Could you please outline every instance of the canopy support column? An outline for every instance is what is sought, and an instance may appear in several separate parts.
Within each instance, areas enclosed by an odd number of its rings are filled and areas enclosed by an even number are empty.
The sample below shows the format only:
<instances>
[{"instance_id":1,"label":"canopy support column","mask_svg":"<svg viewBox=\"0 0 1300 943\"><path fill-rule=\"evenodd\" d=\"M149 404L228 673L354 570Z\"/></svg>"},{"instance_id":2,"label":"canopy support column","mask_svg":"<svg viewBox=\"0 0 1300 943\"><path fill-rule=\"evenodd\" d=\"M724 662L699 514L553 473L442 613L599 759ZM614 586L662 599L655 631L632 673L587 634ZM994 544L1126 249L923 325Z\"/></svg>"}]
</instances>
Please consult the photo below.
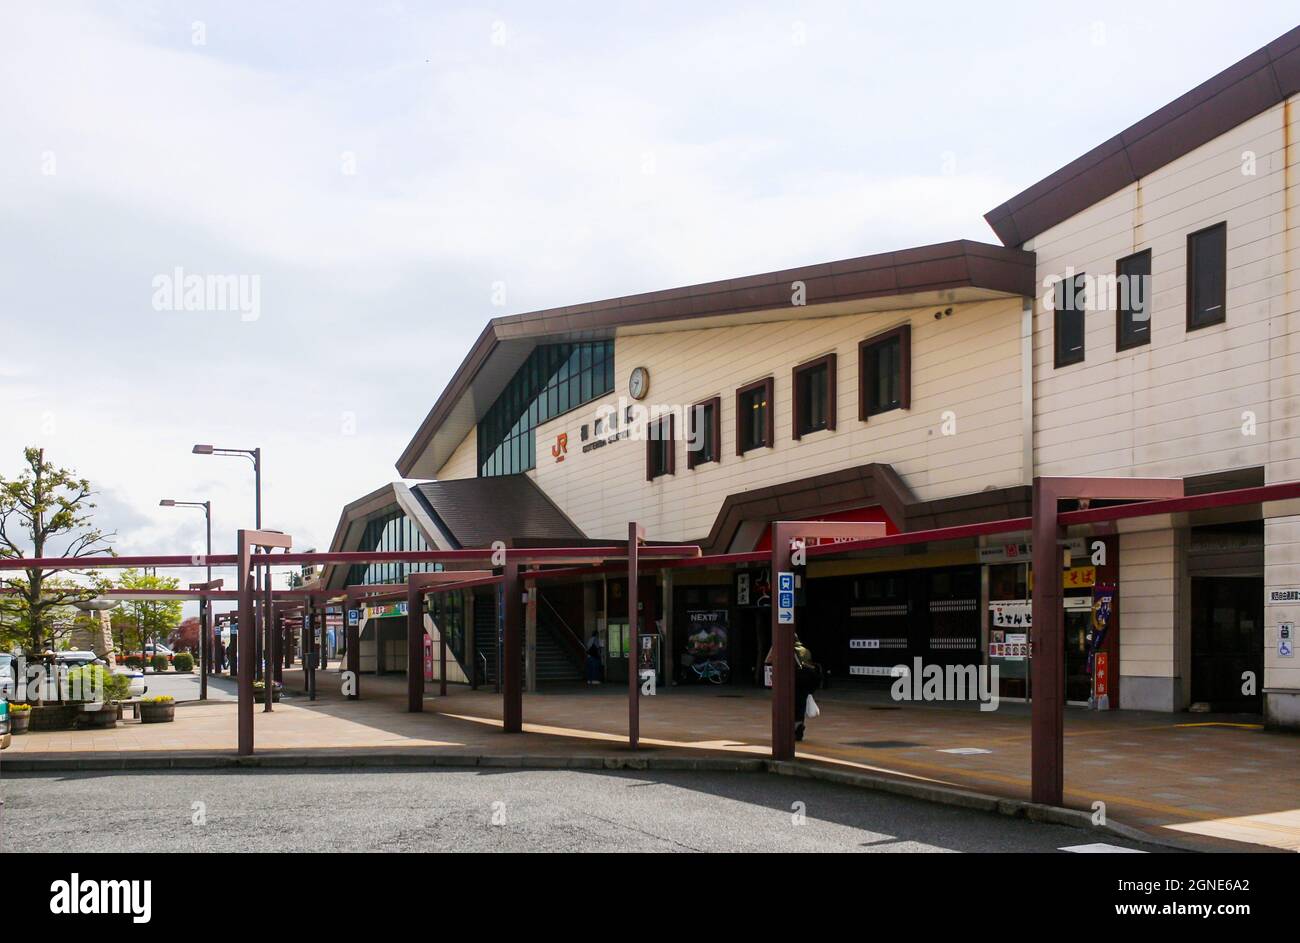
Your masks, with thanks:
<instances>
[{"instance_id":1,"label":"canopy support column","mask_svg":"<svg viewBox=\"0 0 1300 943\"><path fill-rule=\"evenodd\" d=\"M503 624L502 663L499 667L503 693L503 731L509 733L518 733L522 731L522 648L521 644L524 618L523 591L519 564L507 556L504 567L502 588Z\"/></svg>"}]
</instances>

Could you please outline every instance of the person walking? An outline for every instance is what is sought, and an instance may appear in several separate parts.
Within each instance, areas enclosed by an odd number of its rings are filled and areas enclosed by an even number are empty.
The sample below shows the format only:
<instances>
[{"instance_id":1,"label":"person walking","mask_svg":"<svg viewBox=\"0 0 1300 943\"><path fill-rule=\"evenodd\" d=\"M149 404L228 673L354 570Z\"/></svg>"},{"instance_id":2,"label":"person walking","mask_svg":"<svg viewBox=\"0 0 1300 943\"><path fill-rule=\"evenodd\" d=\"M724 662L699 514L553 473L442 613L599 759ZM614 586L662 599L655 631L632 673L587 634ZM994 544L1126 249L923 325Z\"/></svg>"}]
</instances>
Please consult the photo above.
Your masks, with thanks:
<instances>
[{"instance_id":1,"label":"person walking","mask_svg":"<svg viewBox=\"0 0 1300 943\"><path fill-rule=\"evenodd\" d=\"M600 684L602 668L600 646L597 634L593 632L586 648L585 677L588 685Z\"/></svg>"},{"instance_id":2,"label":"person walking","mask_svg":"<svg viewBox=\"0 0 1300 943\"><path fill-rule=\"evenodd\" d=\"M808 704L814 691L820 687L821 671L812 659L812 654L796 635L794 640L795 660L795 718L796 722L795 737L797 741L802 741L805 734ZM774 662L774 649L770 648L764 663L771 666Z\"/></svg>"}]
</instances>

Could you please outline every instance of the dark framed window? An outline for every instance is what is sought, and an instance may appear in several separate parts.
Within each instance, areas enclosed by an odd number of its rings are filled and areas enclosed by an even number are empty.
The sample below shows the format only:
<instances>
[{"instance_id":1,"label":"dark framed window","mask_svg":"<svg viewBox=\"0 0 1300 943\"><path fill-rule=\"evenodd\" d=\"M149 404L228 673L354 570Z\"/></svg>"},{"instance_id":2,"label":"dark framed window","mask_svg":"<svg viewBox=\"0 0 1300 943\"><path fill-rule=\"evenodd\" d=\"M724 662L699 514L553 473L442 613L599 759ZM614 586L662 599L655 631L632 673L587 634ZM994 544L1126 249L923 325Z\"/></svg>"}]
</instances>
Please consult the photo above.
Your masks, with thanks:
<instances>
[{"instance_id":1,"label":"dark framed window","mask_svg":"<svg viewBox=\"0 0 1300 943\"><path fill-rule=\"evenodd\" d=\"M859 343L859 420L866 421L872 416L896 409L910 409L911 354L910 325L905 324L865 339Z\"/></svg>"},{"instance_id":2,"label":"dark framed window","mask_svg":"<svg viewBox=\"0 0 1300 943\"><path fill-rule=\"evenodd\" d=\"M1188 235L1187 243L1187 304L1186 329L1190 331L1226 321L1226 221Z\"/></svg>"},{"instance_id":3,"label":"dark framed window","mask_svg":"<svg viewBox=\"0 0 1300 943\"><path fill-rule=\"evenodd\" d=\"M1080 273L1071 277L1062 279L1056 283L1054 301L1054 364L1057 369L1084 361L1085 351L1086 274Z\"/></svg>"},{"instance_id":4,"label":"dark framed window","mask_svg":"<svg viewBox=\"0 0 1300 943\"><path fill-rule=\"evenodd\" d=\"M1119 259L1116 265L1116 350L1124 350L1149 343L1151 335L1150 324L1151 300L1151 250L1147 250Z\"/></svg>"},{"instance_id":5,"label":"dark framed window","mask_svg":"<svg viewBox=\"0 0 1300 943\"><path fill-rule=\"evenodd\" d=\"M477 442L480 477L522 473L535 467L535 429L544 422L611 391L614 383L614 343L610 340L546 345L535 348L479 422Z\"/></svg>"},{"instance_id":6,"label":"dark framed window","mask_svg":"<svg viewBox=\"0 0 1300 943\"><path fill-rule=\"evenodd\" d=\"M692 469L702 464L721 461L721 397L715 397L692 406L688 417L687 468Z\"/></svg>"},{"instance_id":7,"label":"dark framed window","mask_svg":"<svg viewBox=\"0 0 1300 943\"><path fill-rule=\"evenodd\" d=\"M736 440L737 456L753 449L772 446L774 441L774 381L772 376L737 389L737 425Z\"/></svg>"},{"instance_id":8,"label":"dark framed window","mask_svg":"<svg viewBox=\"0 0 1300 943\"><path fill-rule=\"evenodd\" d=\"M647 426L646 459L646 480L651 481L662 476L675 474L675 416L670 414L659 419L649 422Z\"/></svg>"},{"instance_id":9,"label":"dark framed window","mask_svg":"<svg viewBox=\"0 0 1300 943\"><path fill-rule=\"evenodd\" d=\"M796 440L809 433L821 430L834 430L836 423L836 355L832 353L792 368L793 422L792 436Z\"/></svg>"}]
</instances>

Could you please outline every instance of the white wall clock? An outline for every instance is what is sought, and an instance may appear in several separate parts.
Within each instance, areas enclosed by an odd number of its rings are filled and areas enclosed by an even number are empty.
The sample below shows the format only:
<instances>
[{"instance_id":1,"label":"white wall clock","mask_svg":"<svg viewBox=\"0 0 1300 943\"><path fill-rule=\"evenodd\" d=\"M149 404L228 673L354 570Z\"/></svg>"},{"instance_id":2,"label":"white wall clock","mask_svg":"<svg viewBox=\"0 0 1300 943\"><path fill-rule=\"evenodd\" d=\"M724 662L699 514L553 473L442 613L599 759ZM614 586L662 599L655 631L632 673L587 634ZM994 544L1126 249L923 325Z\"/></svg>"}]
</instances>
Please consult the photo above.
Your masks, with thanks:
<instances>
[{"instance_id":1,"label":"white wall clock","mask_svg":"<svg viewBox=\"0 0 1300 943\"><path fill-rule=\"evenodd\" d=\"M632 370L629 379L629 392L632 398L638 400L642 399L647 395L649 388L649 374L647 369L643 366L638 366Z\"/></svg>"}]
</instances>

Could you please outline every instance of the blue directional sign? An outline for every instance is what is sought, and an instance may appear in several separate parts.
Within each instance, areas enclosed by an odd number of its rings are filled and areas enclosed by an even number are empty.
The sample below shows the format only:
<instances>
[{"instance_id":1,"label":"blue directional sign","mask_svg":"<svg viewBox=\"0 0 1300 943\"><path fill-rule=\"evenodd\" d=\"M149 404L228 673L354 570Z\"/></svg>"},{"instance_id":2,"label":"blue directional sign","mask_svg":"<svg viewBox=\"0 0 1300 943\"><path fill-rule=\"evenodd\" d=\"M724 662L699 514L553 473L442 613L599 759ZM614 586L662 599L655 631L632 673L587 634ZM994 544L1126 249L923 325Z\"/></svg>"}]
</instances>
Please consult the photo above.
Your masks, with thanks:
<instances>
[{"instance_id":1,"label":"blue directional sign","mask_svg":"<svg viewBox=\"0 0 1300 943\"><path fill-rule=\"evenodd\" d=\"M777 595L778 624L794 624L794 572L779 572L777 586L778 590Z\"/></svg>"}]
</instances>

